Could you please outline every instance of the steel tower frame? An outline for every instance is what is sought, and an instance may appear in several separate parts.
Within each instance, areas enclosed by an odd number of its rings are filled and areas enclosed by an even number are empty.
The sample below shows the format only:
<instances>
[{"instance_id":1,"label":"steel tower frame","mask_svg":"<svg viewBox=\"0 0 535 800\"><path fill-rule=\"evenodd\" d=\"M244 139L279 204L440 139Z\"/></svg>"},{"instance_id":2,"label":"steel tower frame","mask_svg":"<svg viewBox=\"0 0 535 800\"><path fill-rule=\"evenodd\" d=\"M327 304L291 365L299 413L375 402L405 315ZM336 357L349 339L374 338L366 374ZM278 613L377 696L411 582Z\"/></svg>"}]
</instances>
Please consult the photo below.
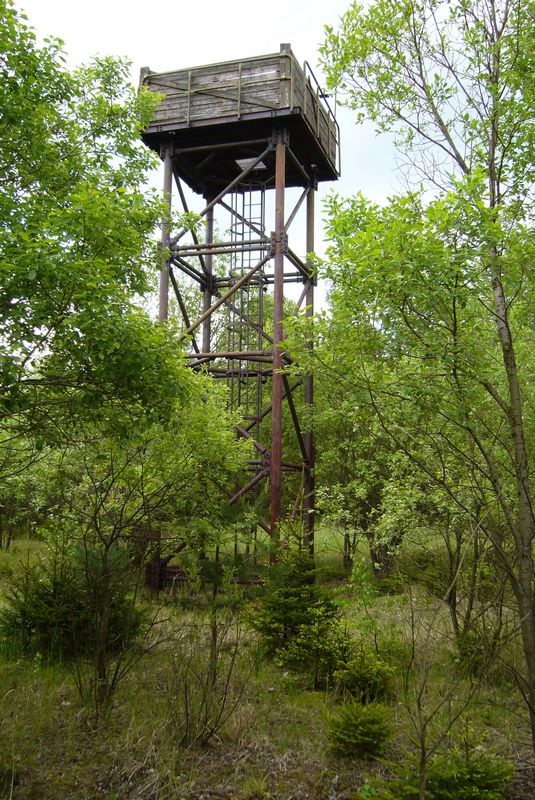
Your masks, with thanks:
<instances>
[{"instance_id":1,"label":"steel tower frame","mask_svg":"<svg viewBox=\"0 0 535 800\"><path fill-rule=\"evenodd\" d=\"M314 552L314 441L312 427L302 428L293 395L304 384L304 404L310 412L313 405L313 375L309 373L291 383L283 368L294 361L283 348L284 288L285 283L303 282L303 289L294 310L301 309L305 302L307 318L313 316L315 278L310 259L314 246L316 176L313 171L307 172L290 148L290 133L287 128L276 126L269 141L246 142L248 153L256 144L258 155L247 158L239 175L213 197L207 198L197 217L205 221L205 236L202 242L194 229L186 227L171 236L170 223L174 183L184 214L191 214L179 171L173 160L174 151L172 142L163 146L161 152L163 163L163 194L168 212L162 225L161 244L164 259L160 273L159 296L159 320L164 323L169 317L169 294L172 289L184 322L184 335L191 338L192 351L187 356L190 366L227 379L232 389L237 380L242 384L255 383L255 413L235 427L237 434L252 441L258 457L251 465L254 476L230 495L228 502L234 504L266 478L270 484L270 508L269 525L262 519L257 523L276 540L282 514L281 499L284 472L302 472L303 480L294 502L293 517L301 506L305 544ZM264 216L260 219L252 218L251 202L248 213L237 208L236 198L251 193L264 206L265 185L250 182L252 176L256 178L263 162L270 153L275 157L275 187L274 224L270 236L266 235ZM254 334L239 337L241 348L213 349L212 323L220 308L239 319L243 331ZM271 284L273 288L273 332L268 334L261 313L254 318L243 309L249 307L251 289L255 286L259 309L264 290ZM283 402L288 406L302 463L290 463L283 460ZM181 273L198 284L203 297L203 312L193 321L176 274ZM289 160L298 166L302 179L302 192L286 217L286 166ZM306 220L306 258L299 257L289 245L288 231L302 212ZM219 241L214 238L214 216L219 207L228 213L233 223L230 240ZM213 273L214 259L218 256L230 256L231 266L242 266L221 277ZM267 445L256 438L261 422L271 414L271 440ZM271 404L262 407L264 381L271 378ZM223 142L205 148L212 158L229 146ZM196 338L201 329L201 347ZM185 148L190 153L200 147ZM307 345L312 350L313 344L310 338Z\"/></svg>"},{"instance_id":2,"label":"steel tower frame","mask_svg":"<svg viewBox=\"0 0 535 800\"><path fill-rule=\"evenodd\" d=\"M142 134L143 141L158 153L163 163L163 193L167 212L162 225L159 318L163 324L169 317L170 290L174 294L191 346L186 358L190 367L228 382L230 407L241 412L236 434L252 441L256 455L247 464L253 475L228 491L228 502L233 505L250 493L259 492L263 482L269 482L269 515L257 522L275 541L279 537L281 520L286 512L283 490L293 474L300 473L299 486L287 509L294 520L301 514L304 542L314 552L314 440L311 422L314 397L313 375L302 372L284 345L285 285L299 282L303 287L291 313L304 307L309 322L307 348L313 349L312 332L315 278L311 257L314 250L315 198L318 181L335 180L339 174L339 129L335 118L307 62L298 64L289 44L282 44L278 53L160 73L142 68L140 84L162 97L152 120ZM288 243L299 221L303 224L306 256L300 257ZM183 227L175 233L170 224L174 190L182 206ZM183 183L204 199L204 207L192 213ZM192 301L191 291L183 291L184 278L197 285L199 293ZM231 219L227 231L215 231L224 215ZM291 432L292 461L282 447L289 446ZM300 189L296 203L287 190ZM203 220L204 236L196 223Z\"/></svg>"}]
</instances>

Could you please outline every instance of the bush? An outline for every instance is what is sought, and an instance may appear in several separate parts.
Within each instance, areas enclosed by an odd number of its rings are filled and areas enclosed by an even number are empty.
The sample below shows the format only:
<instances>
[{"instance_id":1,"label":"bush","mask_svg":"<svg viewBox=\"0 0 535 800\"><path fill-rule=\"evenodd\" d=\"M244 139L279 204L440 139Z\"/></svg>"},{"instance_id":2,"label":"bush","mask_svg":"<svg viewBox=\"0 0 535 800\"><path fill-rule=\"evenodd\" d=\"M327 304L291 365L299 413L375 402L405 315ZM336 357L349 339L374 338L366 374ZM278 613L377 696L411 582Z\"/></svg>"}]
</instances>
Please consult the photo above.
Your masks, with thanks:
<instances>
[{"instance_id":1,"label":"bush","mask_svg":"<svg viewBox=\"0 0 535 800\"><path fill-rule=\"evenodd\" d=\"M383 700L390 696L392 689L392 681L395 671L393 667L383 661L370 649L362 647L345 664L334 671L334 677L338 694L349 695L361 703L366 703Z\"/></svg>"},{"instance_id":2,"label":"bush","mask_svg":"<svg viewBox=\"0 0 535 800\"><path fill-rule=\"evenodd\" d=\"M98 614L101 601L99 594L102 585L101 564L98 555L56 549L52 552L49 559L26 565L10 582L6 597L6 604L0 613L0 638L5 649L29 655L39 654L49 661L92 656L96 648ZM120 652L137 637L142 623L141 613L133 605L124 575L124 555L119 550L111 555L109 567L112 573L107 634L105 645L109 653Z\"/></svg>"},{"instance_id":3,"label":"bush","mask_svg":"<svg viewBox=\"0 0 535 800\"><path fill-rule=\"evenodd\" d=\"M276 655L276 660L278 664L294 672L306 674L310 679L314 689L324 688L333 678L338 667L347 660L351 645L349 636L339 620L333 619L329 614L325 614L325 609L319 604L309 610L310 621L299 628L286 646L278 651Z\"/></svg>"},{"instance_id":4,"label":"bush","mask_svg":"<svg viewBox=\"0 0 535 800\"><path fill-rule=\"evenodd\" d=\"M335 669L347 659L349 651L349 638L338 618L338 607L327 591L315 582L316 572L313 561L308 553L298 550L287 555L285 561L271 569L268 583L256 609L250 617L251 625L260 635L261 645L265 655L276 659L279 664L293 671L304 673L310 677L315 688L323 687L332 676Z\"/></svg>"},{"instance_id":5,"label":"bush","mask_svg":"<svg viewBox=\"0 0 535 800\"><path fill-rule=\"evenodd\" d=\"M364 706L353 701L344 703L329 719L329 729L328 736L331 749L343 756L375 756L381 753L393 733L391 726L390 713L386 707L379 703L370 703Z\"/></svg>"},{"instance_id":6,"label":"bush","mask_svg":"<svg viewBox=\"0 0 535 800\"><path fill-rule=\"evenodd\" d=\"M492 667L495 663L499 645L499 639L490 631L476 624L457 638L460 665L464 672L468 675L482 679L490 680L492 676Z\"/></svg>"},{"instance_id":7,"label":"bush","mask_svg":"<svg viewBox=\"0 0 535 800\"><path fill-rule=\"evenodd\" d=\"M313 624L321 616L322 624L326 625L337 618L338 609L335 603L325 590L315 582L316 574L313 560L308 553L301 551L289 553L283 563L271 567L268 581L257 608L250 617L251 624L260 636L262 645L266 655L273 656L287 646L305 626Z\"/></svg>"},{"instance_id":8,"label":"bush","mask_svg":"<svg viewBox=\"0 0 535 800\"><path fill-rule=\"evenodd\" d=\"M506 787L514 773L514 766L504 759L473 752L468 758L456 751L436 757L429 762L426 774L426 800L504 800ZM375 789L361 790L359 797L376 797L382 800L419 800L419 784L418 769L412 764L404 766L396 778L388 782L380 780L375 783Z\"/></svg>"},{"instance_id":9,"label":"bush","mask_svg":"<svg viewBox=\"0 0 535 800\"><path fill-rule=\"evenodd\" d=\"M450 753L430 761L426 782L430 799L441 800L502 800L506 786L514 774L514 769L511 763L503 759L490 757L480 754L467 760L459 754Z\"/></svg>"},{"instance_id":10,"label":"bush","mask_svg":"<svg viewBox=\"0 0 535 800\"><path fill-rule=\"evenodd\" d=\"M167 687L166 698L170 726L181 747L202 746L219 737L222 730L237 710L244 698L249 678L253 671L254 662L245 645L244 629L231 610L219 610L214 606L206 621L195 620L182 627L178 638L173 644L172 669Z\"/></svg>"}]
</instances>

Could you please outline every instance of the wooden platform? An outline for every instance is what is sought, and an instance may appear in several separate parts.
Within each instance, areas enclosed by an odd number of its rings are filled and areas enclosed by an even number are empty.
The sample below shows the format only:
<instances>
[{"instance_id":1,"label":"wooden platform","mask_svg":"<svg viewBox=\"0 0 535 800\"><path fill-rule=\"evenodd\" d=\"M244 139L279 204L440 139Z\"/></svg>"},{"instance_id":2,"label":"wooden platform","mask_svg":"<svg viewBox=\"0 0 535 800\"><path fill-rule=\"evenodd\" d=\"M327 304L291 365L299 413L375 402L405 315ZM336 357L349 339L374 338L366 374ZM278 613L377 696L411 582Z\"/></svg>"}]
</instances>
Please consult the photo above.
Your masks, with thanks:
<instances>
[{"instance_id":1,"label":"wooden platform","mask_svg":"<svg viewBox=\"0 0 535 800\"><path fill-rule=\"evenodd\" d=\"M192 189L205 195L215 195L240 173L245 159L258 157L272 138L275 129L284 128L288 133L290 157L286 185L306 185L308 176L314 174L319 181L336 179L339 174L339 132L338 125L308 65L300 66L288 45L282 45L279 53L158 74L145 67L141 72L141 85L164 95L152 122L143 133L143 141L160 154L163 145L172 144L175 167ZM274 179L274 154L268 153L258 168L248 176L248 183L272 188Z\"/></svg>"}]
</instances>

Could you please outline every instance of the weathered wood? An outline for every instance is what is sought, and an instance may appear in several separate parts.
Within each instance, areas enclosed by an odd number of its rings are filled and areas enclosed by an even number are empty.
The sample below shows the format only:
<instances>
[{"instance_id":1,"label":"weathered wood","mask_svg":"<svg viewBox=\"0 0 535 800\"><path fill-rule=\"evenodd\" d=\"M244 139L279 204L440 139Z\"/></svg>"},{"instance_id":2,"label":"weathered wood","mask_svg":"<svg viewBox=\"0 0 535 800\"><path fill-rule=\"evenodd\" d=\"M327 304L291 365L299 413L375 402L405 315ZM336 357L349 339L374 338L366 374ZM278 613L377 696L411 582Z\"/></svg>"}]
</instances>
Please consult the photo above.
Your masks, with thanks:
<instances>
[{"instance_id":1,"label":"weathered wood","mask_svg":"<svg viewBox=\"0 0 535 800\"><path fill-rule=\"evenodd\" d=\"M172 141L184 173L192 188L205 194L214 191L218 185L225 185L232 173L232 151L226 161L219 159L214 173L214 162L208 174L204 168L201 155L192 153L195 148L204 148L234 141L238 152L238 139L251 136L270 138L279 118L291 131L291 146L299 161L287 175L287 185L306 185L312 171L318 180L333 180L338 176L338 126L308 66L301 67L288 45L283 45L279 53L161 73L152 72L146 67L141 72L141 85L164 96L143 135L145 142L159 152L162 141ZM259 181L275 170L273 159L268 155L264 174L258 177Z\"/></svg>"}]
</instances>

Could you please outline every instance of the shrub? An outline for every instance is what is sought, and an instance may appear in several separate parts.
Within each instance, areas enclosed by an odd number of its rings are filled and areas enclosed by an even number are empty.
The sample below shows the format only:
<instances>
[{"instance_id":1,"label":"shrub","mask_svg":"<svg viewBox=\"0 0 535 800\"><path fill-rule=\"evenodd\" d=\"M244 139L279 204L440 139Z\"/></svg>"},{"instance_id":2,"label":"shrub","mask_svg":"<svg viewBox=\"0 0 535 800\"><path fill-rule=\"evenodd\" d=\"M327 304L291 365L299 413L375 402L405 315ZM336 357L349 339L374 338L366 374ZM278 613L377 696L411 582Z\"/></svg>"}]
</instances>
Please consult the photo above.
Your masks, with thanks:
<instances>
[{"instance_id":1,"label":"shrub","mask_svg":"<svg viewBox=\"0 0 535 800\"><path fill-rule=\"evenodd\" d=\"M332 676L335 669L347 659L349 651L349 638L338 618L338 607L327 591L315 582L316 572L313 561L308 553L298 550L287 555L285 561L271 569L268 583L256 609L250 617L251 625L260 635L261 645L265 655L276 659L279 664L293 671L304 673L310 677L315 688L323 687Z\"/></svg>"},{"instance_id":2,"label":"shrub","mask_svg":"<svg viewBox=\"0 0 535 800\"><path fill-rule=\"evenodd\" d=\"M248 681L254 666L253 658L245 646L245 636L243 627L230 609L220 610L214 606L206 622L196 619L181 628L180 633L173 645L172 667L166 693L169 724L181 747L202 746L217 738L244 699Z\"/></svg>"},{"instance_id":3,"label":"shrub","mask_svg":"<svg viewBox=\"0 0 535 800\"><path fill-rule=\"evenodd\" d=\"M315 582L316 572L312 558L304 551L291 552L282 563L271 568L268 581L257 608L250 617L251 624L260 636L262 645L266 655L273 656L285 648L305 626L312 625L320 618L323 626L336 619L338 612L336 604L324 589Z\"/></svg>"},{"instance_id":4,"label":"shrub","mask_svg":"<svg viewBox=\"0 0 535 800\"><path fill-rule=\"evenodd\" d=\"M324 688L333 678L337 668L347 660L351 645L348 633L339 620L330 616L321 604L309 609L309 622L299 628L285 647L277 651L276 660L282 666L293 671L307 675L311 680L314 689Z\"/></svg>"},{"instance_id":5,"label":"shrub","mask_svg":"<svg viewBox=\"0 0 535 800\"><path fill-rule=\"evenodd\" d=\"M352 701L342 704L329 719L329 729L328 736L331 749L343 756L375 756L381 753L392 734L389 710L383 705L379 703L371 703L364 705Z\"/></svg>"},{"instance_id":6,"label":"shrub","mask_svg":"<svg viewBox=\"0 0 535 800\"><path fill-rule=\"evenodd\" d=\"M426 783L428 788L429 798L437 800L501 800L504 796L505 787L512 777L514 772L513 765L508 761L495 757L490 757L480 753L467 760L462 755L455 753L449 753L431 761L428 768Z\"/></svg>"},{"instance_id":7,"label":"shrub","mask_svg":"<svg viewBox=\"0 0 535 800\"><path fill-rule=\"evenodd\" d=\"M489 680L492 675L492 667L495 663L499 645L499 637L495 636L492 632L476 624L471 628L467 630L457 638L460 666L467 675Z\"/></svg>"},{"instance_id":8,"label":"shrub","mask_svg":"<svg viewBox=\"0 0 535 800\"><path fill-rule=\"evenodd\" d=\"M334 671L334 677L338 694L349 695L363 704L386 699L392 692L392 680L395 672L393 667L383 661L370 649L361 647L347 662Z\"/></svg>"},{"instance_id":9,"label":"shrub","mask_svg":"<svg viewBox=\"0 0 535 800\"><path fill-rule=\"evenodd\" d=\"M426 775L426 800L504 800L506 787L514 773L514 766L505 759L474 752L468 758L457 751L434 757L428 764ZM395 779L387 782L381 779L375 782L375 788L368 787L359 793L359 797L376 797L382 800L416 800L420 797L418 770L413 763L404 765Z\"/></svg>"},{"instance_id":10,"label":"shrub","mask_svg":"<svg viewBox=\"0 0 535 800\"><path fill-rule=\"evenodd\" d=\"M98 556L56 549L52 553L49 559L26 565L10 582L6 597L6 604L0 613L0 637L5 648L29 655L39 654L49 661L91 656L96 646L98 616L102 583L101 566ZM110 567L112 575L105 647L109 653L119 652L135 639L140 629L142 620L139 610L134 608L124 576L123 554L118 551L112 554Z\"/></svg>"}]
</instances>

